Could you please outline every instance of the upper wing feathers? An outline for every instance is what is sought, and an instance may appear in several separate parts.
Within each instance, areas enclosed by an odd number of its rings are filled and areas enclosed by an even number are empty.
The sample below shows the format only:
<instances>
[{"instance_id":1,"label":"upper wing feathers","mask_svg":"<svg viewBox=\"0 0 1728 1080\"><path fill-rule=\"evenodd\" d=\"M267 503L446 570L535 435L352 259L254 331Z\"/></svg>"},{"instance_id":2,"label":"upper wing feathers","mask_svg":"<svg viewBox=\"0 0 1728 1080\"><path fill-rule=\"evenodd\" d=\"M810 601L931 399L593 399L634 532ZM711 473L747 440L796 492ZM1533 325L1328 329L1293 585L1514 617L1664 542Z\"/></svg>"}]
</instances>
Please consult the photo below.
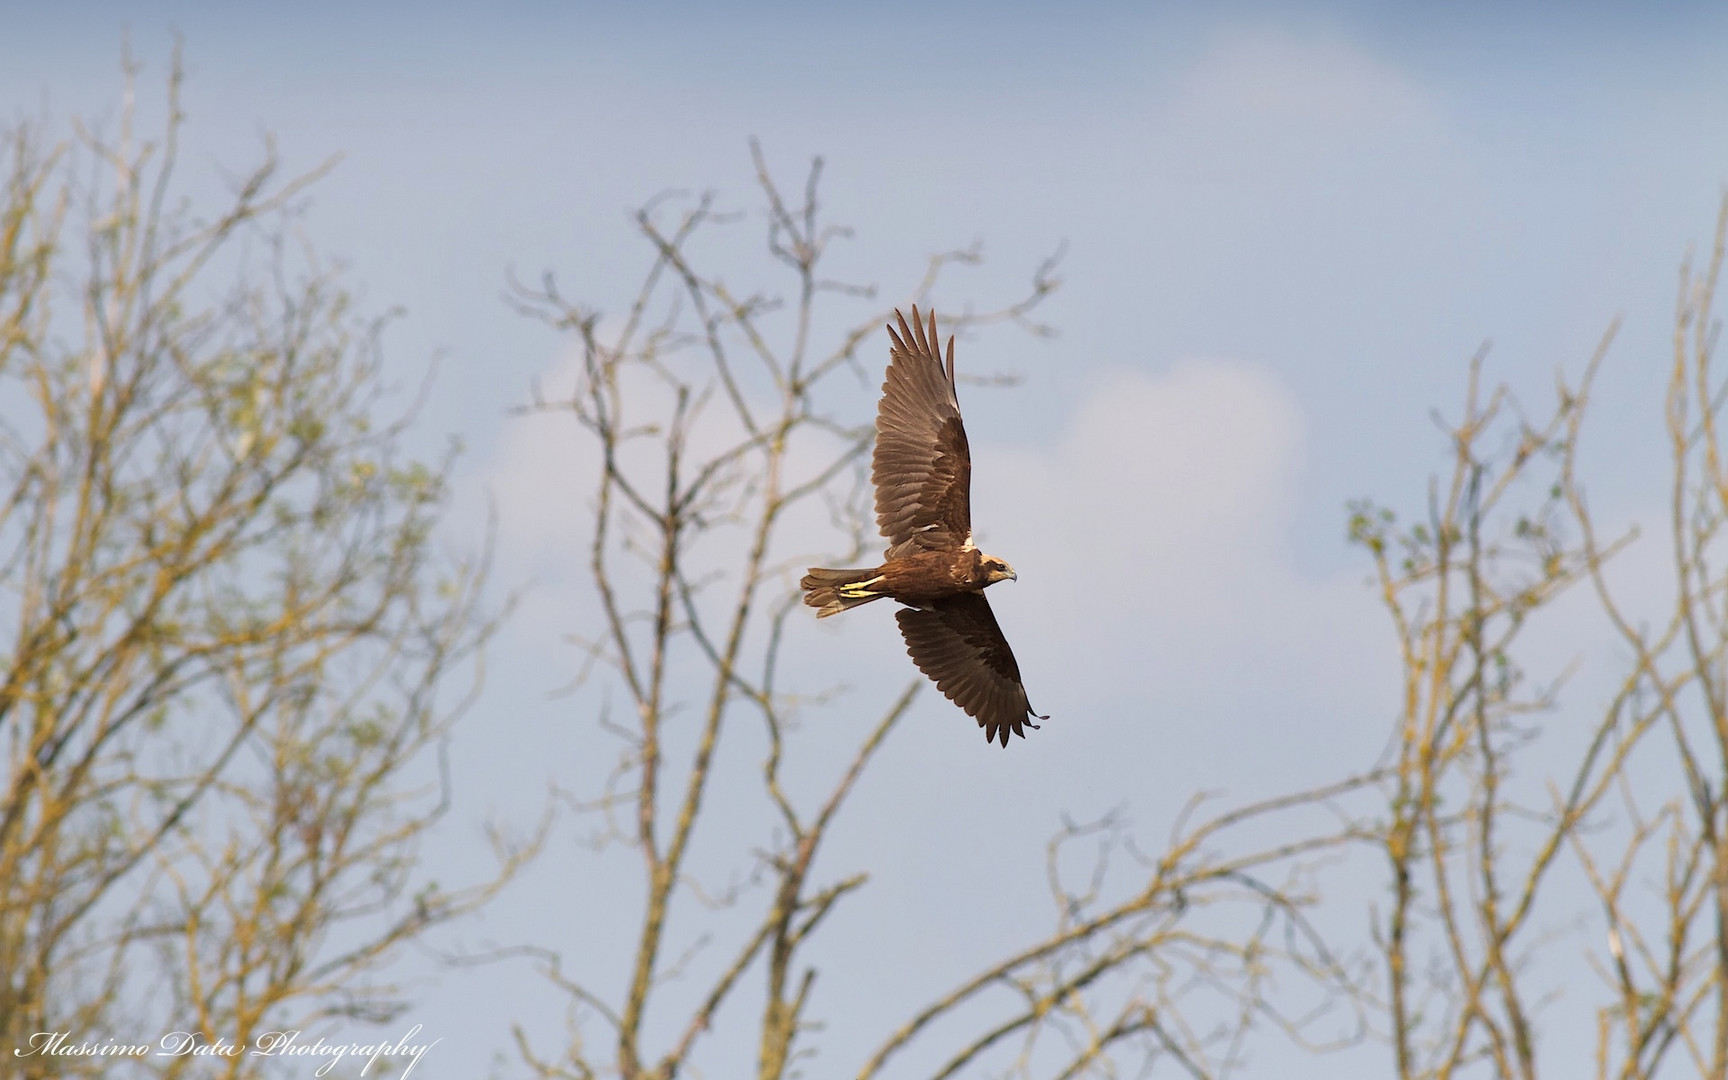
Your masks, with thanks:
<instances>
[{"instance_id":1,"label":"upper wing feathers","mask_svg":"<svg viewBox=\"0 0 1728 1080\"><path fill-rule=\"evenodd\" d=\"M1029 715L1035 716L1020 678L1019 668L983 593L967 592L939 601L930 609L902 608L895 614L915 665L935 683L940 691L982 725L988 741L999 741L1006 747L1010 732L1024 737Z\"/></svg>"},{"instance_id":2,"label":"upper wing feathers","mask_svg":"<svg viewBox=\"0 0 1728 1080\"><path fill-rule=\"evenodd\" d=\"M927 331L915 306L910 326L897 310L898 332L890 325L891 355L878 412L877 437L872 463L878 525L889 542L888 559L919 549L952 549L966 544L971 532L969 501L970 455L953 381L953 342L950 338L946 368L939 350L934 313L930 313Z\"/></svg>"}]
</instances>

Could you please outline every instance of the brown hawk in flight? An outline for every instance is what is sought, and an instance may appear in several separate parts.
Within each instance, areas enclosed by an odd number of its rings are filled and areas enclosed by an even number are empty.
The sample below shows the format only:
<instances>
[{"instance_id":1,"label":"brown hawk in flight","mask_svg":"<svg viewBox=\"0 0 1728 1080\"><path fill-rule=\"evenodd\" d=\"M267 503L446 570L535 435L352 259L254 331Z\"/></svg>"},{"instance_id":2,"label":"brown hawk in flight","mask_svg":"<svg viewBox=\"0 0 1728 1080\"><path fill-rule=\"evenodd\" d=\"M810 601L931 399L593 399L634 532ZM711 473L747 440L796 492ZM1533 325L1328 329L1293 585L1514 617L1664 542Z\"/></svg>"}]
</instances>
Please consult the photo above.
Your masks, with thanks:
<instances>
[{"instance_id":1,"label":"brown hawk in flight","mask_svg":"<svg viewBox=\"0 0 1728 1080\"><path fill-rule=\"evenodd\" d=\"M955 388L953 337L949 338L944 368L933 311L926 330L914 305L911 327L898 311L899 332L888 326L893 345L878 414L872 469L878 525L889 544L883 564L872 569L811 569L801 582L806 602L825 617L887 596L907 606L895 614L914 664L951 700L979 722L988 740L1007 745L1010 732L1022 736L1033 713L1011 650L982 592L989 584L1018 577L1008 563L977 550L972 538L969 498L971 461Z\"/></svg>"}]
</instances>

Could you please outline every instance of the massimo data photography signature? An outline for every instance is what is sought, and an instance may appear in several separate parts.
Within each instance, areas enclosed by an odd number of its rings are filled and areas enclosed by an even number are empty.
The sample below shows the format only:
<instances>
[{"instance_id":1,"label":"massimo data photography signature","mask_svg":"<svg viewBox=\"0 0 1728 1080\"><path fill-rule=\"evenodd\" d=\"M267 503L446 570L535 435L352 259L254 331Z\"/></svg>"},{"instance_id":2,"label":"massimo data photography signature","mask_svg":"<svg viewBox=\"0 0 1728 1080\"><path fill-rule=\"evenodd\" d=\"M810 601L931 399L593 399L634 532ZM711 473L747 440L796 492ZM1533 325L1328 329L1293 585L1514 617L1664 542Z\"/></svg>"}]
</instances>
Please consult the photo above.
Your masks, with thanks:
<instances>
[{"instance_id":1,"label":"massimo data photography signature","mask_svg":"<svg viewBox=\"0 0 1728 1080\"><path fill-rule=\"evenodd\" d=\"M199 1032L171 1031L152 1043L107 1039L74 1041L69 1031L35 1032L26 1045L13 1049L13 1058L91 1057L142 1058L152 1057L235 1058L242 1056L298 1059L313 1067L312 1076L347 1075L336 1068L347 1061L355 1076L369 1076L381 1059L390 1063L407 1062L399 1076L405 1080L426 1052L443 1040L416 1041L424 1025L415 1025L395 1041L355 1042L332 1042L324 1038L308 1039L300 1029L261 1033L247 1046L218 1037L213 1041Z\"/></svg>"}]
</instances>

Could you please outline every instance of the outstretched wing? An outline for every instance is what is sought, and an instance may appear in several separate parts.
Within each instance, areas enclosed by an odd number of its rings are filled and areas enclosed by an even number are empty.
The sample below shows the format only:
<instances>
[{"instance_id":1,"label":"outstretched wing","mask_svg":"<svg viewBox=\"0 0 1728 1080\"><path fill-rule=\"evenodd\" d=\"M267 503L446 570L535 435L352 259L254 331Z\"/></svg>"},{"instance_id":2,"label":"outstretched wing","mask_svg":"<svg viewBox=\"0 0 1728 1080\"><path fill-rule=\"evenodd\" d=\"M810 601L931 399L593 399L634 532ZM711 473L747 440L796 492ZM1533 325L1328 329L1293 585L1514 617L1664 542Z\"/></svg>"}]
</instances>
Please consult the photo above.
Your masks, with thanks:
<instances>
[{"instance_id":1,"label":"outstretched wing","mask_svg":"<svg viewBox=\"0 0 1728 1080\"><path fill-rule=\"evenodd\" d=\"M969 591L937 602L930 609L903 608L895 614L914 663L945 695L983 726L987 740L1007 745L1010 732L1024 737L1023 726L1039 727L1028 722L1028 715L1048 719L1033 713L1021 680L1017 663L984 595Z\"/></svg>"},{"instance_id":2,"label":"outstretched wing","mask_svg":"<svg viewBox=\"0 0 1728 1080\"><path fill-rule=\"evenodd\" d=\"M887 560L920 550L952 550L964 546L971 538L969 499L970 455L954 385L953 338L949 338L946 369L942 362L933 311L926 330L914 305L911 327L898 311L899 333L890 325L891 355L879 408L872 468L878 524L889 543Z\"/></svg>"}]
</instances>

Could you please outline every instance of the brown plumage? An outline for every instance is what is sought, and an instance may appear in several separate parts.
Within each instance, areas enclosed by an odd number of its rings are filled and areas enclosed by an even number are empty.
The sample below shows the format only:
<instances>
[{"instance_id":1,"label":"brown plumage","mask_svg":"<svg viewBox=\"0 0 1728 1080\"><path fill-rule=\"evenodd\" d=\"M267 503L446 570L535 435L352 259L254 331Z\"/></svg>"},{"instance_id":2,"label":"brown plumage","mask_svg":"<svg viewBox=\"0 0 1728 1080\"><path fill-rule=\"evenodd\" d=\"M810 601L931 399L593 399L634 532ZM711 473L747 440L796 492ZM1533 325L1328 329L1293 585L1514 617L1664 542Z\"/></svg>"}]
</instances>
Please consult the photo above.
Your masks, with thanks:
<instances>
[{"instance_id":1,"label":"brown plumage","mask_svg":"<svg viewBox=\"0 0 1728 1080\"><path fill-rule=\"evenodd\" d=\"M1010 732L1022 736L1033 713L1020 678L1019 668L982 591L995 582L1018 577L1006 562L978 551L973 543L969 501L971 461L955 389L953 337L949 338L944 366L933 311L925 328L915 306L910 326L897 310L898 332L890 325L891 357L879 406L872 470L878 525L889 544L883 565L870 569L842 570L811 568L801 582L806 602L825 617L887 596L908 606L895 614L914 664L983 728L987 739L1007 745Z\"/></svg>"}]
</instances>

